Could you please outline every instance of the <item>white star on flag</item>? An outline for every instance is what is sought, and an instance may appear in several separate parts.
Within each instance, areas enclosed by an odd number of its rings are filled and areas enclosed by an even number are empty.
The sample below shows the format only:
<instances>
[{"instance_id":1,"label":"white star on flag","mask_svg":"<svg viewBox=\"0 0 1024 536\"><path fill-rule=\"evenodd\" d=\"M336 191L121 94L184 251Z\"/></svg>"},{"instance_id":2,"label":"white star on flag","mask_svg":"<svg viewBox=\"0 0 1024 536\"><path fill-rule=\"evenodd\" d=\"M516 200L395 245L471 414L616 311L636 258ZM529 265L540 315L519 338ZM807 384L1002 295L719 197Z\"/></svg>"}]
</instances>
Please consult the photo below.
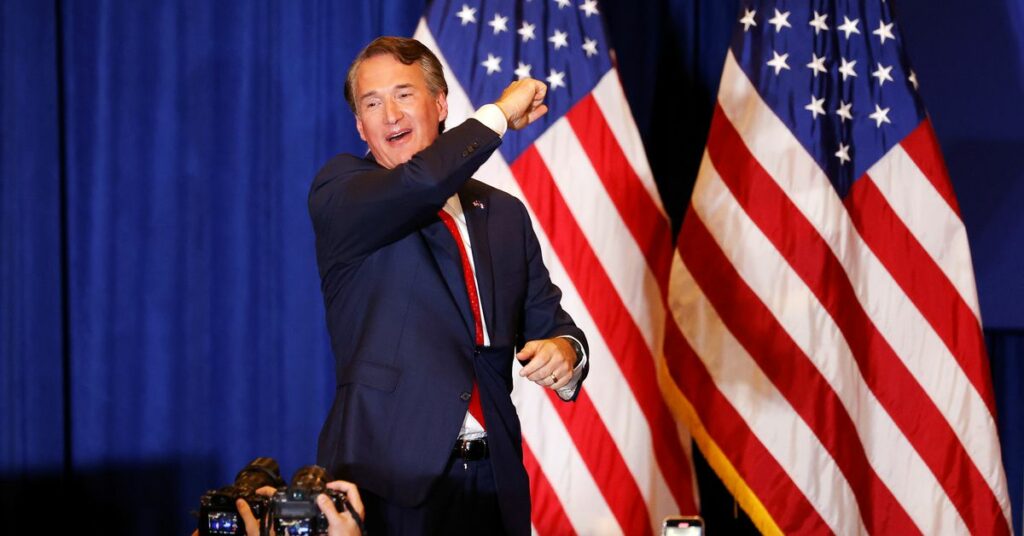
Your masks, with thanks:
<instances>
[{"instance_id":1,"label":"white star on flag","mask_svg":"<svg viewBox=\"0 0 1024 536\"><path fill-rule=\"evenodd\" d=\"M743 17L738 21L744 25L744 32L748 31L752 26L757 26L756 22L754 19L756 12L756 10L746 9Z\"/></svg>"},{"instance_id":2,"label":"white star on flag","mask_svg":"<svg viewBox=\"0 0 1024 536\"><path fill-rule=\"evenodd\" d=\"M517 79L529 78L531 76L531 72L532 66L519 61L517 68L514 71L514 73L517 77Z\"/></svg>"},{"instance_id":3,"label":"white star on flag","mask_svg":"<svg viewBox=\"0 0 1024 536\"><path fill-rule=\"evenodd\" d=\"M585 0L579 7L585 14L588 19L592 15L598 15L599 13L597 6L597 0Z\"/></svg>"},{"instance_id":4,"label":"white star on flag","mask_svg":"<svg viewBox=\"0 0 1024 536\"><path fill-rule=\"evenodd\" d=\"M879 63L876 70L871 75L879 80L879 85L881 88L885 81L895 81L890 74L893 68L893 66L886 67Z\"/></svg>"},{"instance_id":5,"label":"white star on flag","mask_svg":"<svg viewBox=\"0 0 1024 536\"><path fill-rule=\"evenodd\" d=\"M825 60L825 56L819 57L814 53L812 52L812 61L805 66L812 69L814 77L816 77L818 73L827 73L827 70L824 64Z\"/></svg>"},{"instance_id":6,"label":"white star on flag","mask_svg":"<svg viewBox=\"0 0 1024 536\"><path fill-rule=\"evenodd\" d=\"M820 14L816 11L814 11L814 17L809 23L809 25L815 28L815 32L816 36L820 31L828 31L829 27L827 26L826 21L828 14Z\"/></svg>"},{"instance_id":7,"label":"white star on flag","mask_svg":"<svg viewBox=\"0 0 1024 536\"><path fill-rule=\"evenodd\" d=\"M838 27L838 31L839 30L845 33L845 36L848 40L852 33L860 34L861 33L857 27L860 19L855 19L851 20L844 15L844 23Z\"/></svg>"},{"instance_id":8,"label":"white star on flag","mask_svg":"<svg viewBox=\"0 0 1024 536\"><path fill-rule=\"evenodd\" d=\"M825 111L823 106L825 99L820 97L820 99L816 98L812 94L811 98L811 102L804 107L804 109L810 111L812 114L812 119L816 119L818 114L825 115Z\"/></svg>"},{"instance_id":9,"label":"white star on flag","mask_svg":"<svg viewBox=\"0 0 1024 536\"><path fill-rule=\"evenodd\" d=\"M490 75L496 72L501 72L500 61L501 63L501 58L488 53L488 58L480 64L487 69L487 74Z\"/></svg>"},{"instance_id":10,"label":"white star on flag","mask_svg":"<svg viewBox=\"0 0 1024 536\"><path fill-rule=\"evenodd\" d=\"M782 69L790 69L786 61L788 57L788 53L780 55L775 51L773 51L773 59L768 61L767 65L775 69L775 74L778 75Z\"/></svg>"},{"instance_id":11,"label":"white star on flag","mask_svg":"<svg viewBox=\"0 0 1024 536\"><path fill-rule=\"evenodd\" d=\"M892 123L887 116L891 108L886 108L882 109L877 103L875 106L875 111L868 117L876 121L876 127L880 128L882 123Z\"/></svg>"},{"instance_id":12,"label":"white star on flag","mask_svg":"<svg viewBox=\"0 0 1024 536\"><path fill-rule=\"evenodd\" d=\"M844 58L841 58L841 65L838 71L842 74L842 77L845 82L848 76L854 77L858 76L854 70L854 67L858 60L849 61Z\"/></svg>"},{"instance_id":13,"label":"white star on flag","mask_svg":"<svg viewBox=\"0 0 1024 536\"><path fill-rule=\"evenodd\" d=\"M501 31L507 31L507 25L508 17L502 17L499 13L495 13L494 18L487 24L493 28L494 35L498 35Z\"/></svg>"},{"instance_id":14,"label":"white star on flag","mask_svg":"<svg viewBox=\"0 0 1024 536\"><path fill-rule=\"evenodd\" d=\"M571 1L569 0L555 0L558 5L559 9L566 8L564 7L568 7L571 5Z\"/></svg>"},{"instance_id":15,"label":"white star on flag","mask_svg":"<svg viewBox=\"0 0 1024 536\"><path fill-rule=\"evenodd\" d=\"M586 37L584 43L581 48L586 52L587 58L598 54L597 47L597 41Z\"/></svg>"},{"instance_id":16,"label":"white star on flag","mask_svg":"<svg viewBox=\"0 0 1024 536\"><path fill-rule=\"evenodd\" d=\"M553 35L547 40L552 43L556 51L560 48L568 46L567 38L568 34L556 29Z\"/></svg>"},{"instance_id":17,"label":"white star on flag","mask_svg":"<svg viewBox=\"0 0 1024 536\"><path fill-rule=\"evenodd\" d=\"M559 72L551 68L550 75L545 79L549 84L549 85L552 90L561 87L566 87L564 80L565 72Z\"/></svg>"},{"instance_id":18,"label":"white star on flag","mask_svg":"<svg viewBox=\"0 0 1024 536\"><path fill-rule=\"evenodd\" d=\"M536 38L535 33L535 25L527 22L523 20L522 26L516 31L522 38L522 42L525 43L530 40Z\"/></svg>"},{"instance_id":19,"label":"white star on flag","mask_svg":"<svg viewBox=\"0 0 1024 536\"><path fill-rule=\"evenodd\" d=\"M781 12L777 9L775 9L775 14L768 22L772 25L776 26L776 34L784 27L791 27L791 25L788 21L788 17L790 16L790 12Z\"/></svg>"},{"instance_id":20,"label":"white star on flag","mask_svg":"<svg viewBox=\"0 0 1024 536\"><path fill-rule=\"evenodd\" d=\"M467 5L463 3L462 9L455 15L461 19L462 25L464 26L469 23L476 23L475 14L476 10L475 8L471 8Z\"/></svg>"},{"instance_id":21,"label":"white star on flag","mask_svg":"<svg viewBox=\"0 0 1024 536\"><path fill-rule=\"evenodd\" d=\"M894 23L885 24L881 21L879 21L879 28L871 33L879 36L881 42L884 46L886 39L890 39L895 40L895 36L893 35L892 30Z\"/></svg>"},{"instance_id":22,"label":"white star on flag","mask_svg":"<svg viewBox=\"0 0 1024 536\"><path fill-rule=\"evenodd\" d=\"M841 164L851 161L851 157L849 155L850 146L840 142L838 151L834 155L839 159Z\"/></svg>"},{"instance_id":23,"label":"white star on flag","mask_svg":"<svg viewBox=\"0 0 1024 536\"><path fill-rule=\"evenodd\" d=\"M835 112L840 118L841 122L845 122L845 120L853 120L851 109L853 103L847 103L840 100L840 106Z\"/></svg>"},{"instance_id":24,"label":"white star on flag","mask_svg":"<svg viewBox=\"0 0 1024 536\"><path fill-rule=\"evenodd\" d=\"M915 71L911 71L909 77L908 75L908 79L911 83L915 90L918 89L918 82Z\"/></svg>"}]
</instances>

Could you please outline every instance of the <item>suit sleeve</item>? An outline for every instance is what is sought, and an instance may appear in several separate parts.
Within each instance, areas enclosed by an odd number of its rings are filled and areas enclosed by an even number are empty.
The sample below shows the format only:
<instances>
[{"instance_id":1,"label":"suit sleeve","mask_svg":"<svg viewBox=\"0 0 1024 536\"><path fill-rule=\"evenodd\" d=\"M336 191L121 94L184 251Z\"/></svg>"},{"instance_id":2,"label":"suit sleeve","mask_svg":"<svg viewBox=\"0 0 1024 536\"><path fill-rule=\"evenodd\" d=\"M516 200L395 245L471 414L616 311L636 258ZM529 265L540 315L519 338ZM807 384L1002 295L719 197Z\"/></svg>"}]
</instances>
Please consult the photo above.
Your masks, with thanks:
<instances>
[{"instance_id":1,"label":"suit sleeve","mask_svg":"<svg viewBox=\"0 0 1024 536\"><path fill-rule=\"evenodd\" d=\"M316 234L318 252L328 256L330 264L350 262L408 234L431 219L445 202L469 178L500 144L500 136L476 120L470 119L438 137L433 144L416 154L406 163L389 170L369 160L341 154L324 166L313 181L308 200L310 214Z\"/></svg>"},{"instance_id":2,"label":"suit sleeve","mask_svg":"<svg viewBox=\"0 0 1024 536\"><path fill-rule=\"evenodd\" d=\"M525 250L528 274L526 299L524 304L523 327L523 340L516 343L521 348L525 341L557 337L573 337L583 346L585 353L589 355L589 347L585 335L575 324L572 318L561 306L562 291L551 281L549 272L544 264L539 244L528 214L521 202L519 206L522 216ZM567 401L575 399L579 392L579 387L589 373L589 358L582 368L576 387Z\"/></svg>"}]
</instances>

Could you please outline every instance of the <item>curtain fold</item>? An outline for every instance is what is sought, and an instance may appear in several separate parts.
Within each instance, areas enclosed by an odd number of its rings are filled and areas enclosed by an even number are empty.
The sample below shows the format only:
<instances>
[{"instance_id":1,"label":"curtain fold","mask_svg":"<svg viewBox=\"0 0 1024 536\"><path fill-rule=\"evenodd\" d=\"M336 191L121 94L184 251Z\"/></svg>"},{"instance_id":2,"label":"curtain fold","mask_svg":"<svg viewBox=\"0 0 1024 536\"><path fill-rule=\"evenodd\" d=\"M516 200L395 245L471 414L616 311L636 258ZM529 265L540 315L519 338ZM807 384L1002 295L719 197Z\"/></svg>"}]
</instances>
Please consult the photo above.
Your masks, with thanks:
<instances>
[{"instance_id":1,"label":"curtain fold","mask_svg":"<svg viewBox=\"0 0 1024 536\"><path fill-rule=\"evenodd\" d=\"M59 125L57 40L54 5L6 1L0 5L0 56L4 72L0 89L0 283L0 504L15 491L13 481L27 472L59 477L64 468L64 320L62 290L62 230Z\"/></svg>"}]
</instances>

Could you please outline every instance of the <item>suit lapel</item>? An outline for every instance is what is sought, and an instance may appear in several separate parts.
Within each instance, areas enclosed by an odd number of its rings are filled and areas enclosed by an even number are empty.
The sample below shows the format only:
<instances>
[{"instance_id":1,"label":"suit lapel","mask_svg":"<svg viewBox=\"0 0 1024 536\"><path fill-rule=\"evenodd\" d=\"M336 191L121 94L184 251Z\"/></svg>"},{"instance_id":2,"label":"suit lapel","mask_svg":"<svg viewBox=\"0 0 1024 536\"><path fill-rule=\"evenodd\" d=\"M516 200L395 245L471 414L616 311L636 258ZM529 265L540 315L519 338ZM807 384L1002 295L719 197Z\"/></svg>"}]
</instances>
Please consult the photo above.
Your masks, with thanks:
<instances>
[{"instance_id":1,"label":"suit lapel","mask_svg":"<svg viewBox=\"0 0 1024 536\"><path fill-rule=\"evenodd\" d=\"M484 316L485 324L492 344L494 340L494 300L494 286L493 267L490 247L487 230L489 211L480 192L475 188L474 182L468 181L459 192L459 197L467 223L468 230L472 246L478 291Z\"/></svg>"},{"instance_id":2,"label":"suit lapel","mask_svg":"<svg viewBox=\"0 0 1024 536\"><path fill-rule=\"evenodd\" d=\"M447 227L438 217L431 223L420 229L420 233L423 237L449 290L452 297L457 306L471 338L475 337L475 324L470 309L468 296L462 271L462 264L458 247Z\"/></svg>"}]
</instances>

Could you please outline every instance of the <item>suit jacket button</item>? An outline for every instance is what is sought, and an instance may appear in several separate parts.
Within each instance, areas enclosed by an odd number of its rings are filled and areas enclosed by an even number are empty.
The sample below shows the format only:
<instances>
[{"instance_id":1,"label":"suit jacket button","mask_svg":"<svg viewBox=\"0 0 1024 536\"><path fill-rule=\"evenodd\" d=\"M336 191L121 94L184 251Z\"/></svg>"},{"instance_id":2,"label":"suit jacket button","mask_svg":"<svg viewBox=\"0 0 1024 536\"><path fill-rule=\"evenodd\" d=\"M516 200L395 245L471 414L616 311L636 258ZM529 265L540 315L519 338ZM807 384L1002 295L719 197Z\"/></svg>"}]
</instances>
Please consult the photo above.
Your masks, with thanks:
<instances>
[{"instance_id":1,"label":"suit jacket button","mask_svg":"<svg viewBox=\"0 0 1024 536\"><path fill-rule=\"evenodd\" d=\"M469 401L472 395L468 392L462 392L460 395L460 399L464 401Z\"/></svg>"},{"instance_id":2,"label":"suit jacket button","mask_svg":"<svg viewBox=\"0 0 1024 536\"><path fill-rule=\"evenodd\" d=\"M475 148L479 146L479 142L475 141L472 144L472 148L473 146Z\"/></svg>"},{"instance_id":3,"label":"suit jacket button","mask_svg":"<svg viewBox=\"0 0 1024 536\"><path fill-rule=\"evenodd\" d=\"M462 154L462 157L467 157L469 153L466 151L465 150Z\"/></svg>"}]
</instances>

